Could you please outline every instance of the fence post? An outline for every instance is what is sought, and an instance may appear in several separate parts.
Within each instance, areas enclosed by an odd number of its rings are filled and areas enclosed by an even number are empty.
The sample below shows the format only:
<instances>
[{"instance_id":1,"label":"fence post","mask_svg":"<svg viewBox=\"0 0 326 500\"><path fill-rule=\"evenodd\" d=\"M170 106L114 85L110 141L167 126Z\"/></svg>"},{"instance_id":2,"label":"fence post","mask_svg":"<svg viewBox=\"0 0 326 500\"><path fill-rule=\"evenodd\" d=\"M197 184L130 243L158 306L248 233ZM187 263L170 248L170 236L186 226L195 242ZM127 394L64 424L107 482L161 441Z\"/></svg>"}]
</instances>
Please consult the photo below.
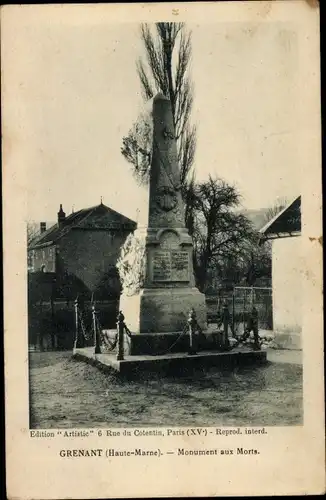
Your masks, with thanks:
<instances>
[{"instance_id":1,"label":"fence post","mask_svg":"<svg viewBox=\"0 0 326 500\"><path fill-rule=\"evenodd\" d=\"M233 289L232 298L232 334L234 338L235 336L235 293Z\"/></svg>"},{"instance_id":2,"label":"fence post","mask_svg":"<svg viewBox=\"0 0 326 500\"><path fill-rule=\"evenodd\" d=\"M246 330L247 323L246 318L246 290L244 287L243 292L244 290L243 301L243 323L244 333Z\"/></svg>"},{"instance_id":3,"label":"fence post","mask_svg":"<svg viewBox=\"0 0 326 500\"><path fill-rule=\"evenodd\" d=\"M229 315L229 311L228 307L227 302L225 302L223 308L223 319L224 341L224 346L227 347L229 346L229 342L228 331L230 317Z\"/></svg>"},{"instance_id":4,"label":"fence post","mask_svg":"<svg viewBox=\"0 0 326 500\"><path fill-rule=\"evenodd\" d=\"M74 348L80 348L84 347L83 343L83 339L80 330L79 310L80 303L78 295L74 302L75 314L75 339Z\"/></svg>"},{"instance_id":5,"label":"fence post","mask_svg":"<svg viewBox=\"0 0 326 500\"><path fill-rule=\"evenodd\" d=\"M119 313L117 319L117 327L118 343L117 356L117 360L124 360L124 320L125 318L121 310Z\"/></svg>"},{"instance_id":6,"label":"fence post","mask_svg":"<svg viewBox=\"0 0 326 500\"><path fill-rule=\"evenodd\" d=\"M258 329L259 331L258 324L258 311L256 307L254 306L253 305L252 312L252 328L254 336L254 349L259 350L260 350L259 337Z\"/></svg>"},{"instance_id":7,"label":"fence post","mask_svg":"<svg viewBox=\"0 0 326 500\"><path fill-rule=\"evenodd\" d=\"M189 330L189 347L188 354L191 355L196 354L196 350L194 344L194 337L196 321L196 314L194 309L192 308L189 312L188 320Z\"/></svg>"},{"instance_id":8,"label":"fence post","mask_svg":"<svg viewBox=\"0 0 326 500\"><path fill-rule=\"evenodd\" d=\"M95 304L95 302L93 302L92 309L93 326L94 338L94 354L101 354L100 340L99 336L100 337L97 325L97 312Z\"/></svg>"}]
</instances>

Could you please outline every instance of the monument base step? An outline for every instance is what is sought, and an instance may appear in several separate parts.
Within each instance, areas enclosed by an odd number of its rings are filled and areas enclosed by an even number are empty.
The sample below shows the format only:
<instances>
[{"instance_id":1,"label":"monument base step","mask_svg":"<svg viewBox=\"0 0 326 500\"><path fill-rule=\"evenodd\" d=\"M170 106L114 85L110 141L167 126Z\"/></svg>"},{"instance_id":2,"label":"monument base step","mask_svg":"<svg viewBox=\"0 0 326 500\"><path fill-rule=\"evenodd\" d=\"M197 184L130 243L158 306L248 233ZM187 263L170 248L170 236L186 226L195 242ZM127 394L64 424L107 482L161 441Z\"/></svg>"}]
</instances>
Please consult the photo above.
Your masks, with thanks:
<instances>
[{"instance_id":1,"label":"monument base step","mask_svg":"<svg viewBox=\"0 0 326 500\"><path fill-rule=\"evenodd\" d=\"M124 335L124 351L126 355L134 356L143 355L150 355L154 356L172 353L184 353L189 351L189 333L178 332L160 333L140 333L132 334L131 337ZM208 331L201 334L197 334L193 336L193 344L195 350L206 351L214 350L217 351L225 351L223 337L223 333L219 331ZM105 333L112 344L116 336L116 330L106 330ZM115 348L112 352L117 352Z\"/></svg>"},{"instance_id":2,"label":"monument base step","mask_svg":"<svg viewBox=\"0 0 326 500\"><path fill-rule=\"evenodd\" d=\"M76 360L83 361L95 366L102 371L109 373L117 373L123 376L138 376L151 373L160 376L183 376L189 374L194 371L200 371L204 372L213 368L222 370L251 365L263 364L267 362L267 353L264 351L255 351L243 348L239 349L235 349L229 352L200 352L193 355L189 355L185 353L177 353L160 356L134 356L126 357L123 361L118 361L115 354L94 354L94 348L84 348L82 349L74 349L73 356Z\"/></svg>"}]
</instances>

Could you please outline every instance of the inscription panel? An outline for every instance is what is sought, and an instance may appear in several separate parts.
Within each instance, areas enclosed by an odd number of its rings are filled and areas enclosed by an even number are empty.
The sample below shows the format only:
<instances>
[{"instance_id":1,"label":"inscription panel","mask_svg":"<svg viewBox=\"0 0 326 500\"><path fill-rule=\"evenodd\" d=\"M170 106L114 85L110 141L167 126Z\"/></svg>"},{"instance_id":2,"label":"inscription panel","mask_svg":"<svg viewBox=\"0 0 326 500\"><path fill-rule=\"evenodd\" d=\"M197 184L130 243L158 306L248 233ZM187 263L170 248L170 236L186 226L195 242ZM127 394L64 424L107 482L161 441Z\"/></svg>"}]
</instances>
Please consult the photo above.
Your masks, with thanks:
<instances>
[{"instance_id":1,"label":"inscription panel","mask_svg":"<svg viewBox=\"0 0 326 500\"><path fill-rule=\"evenodd\" d=\"M154 255L153 262L153 281L171 281L171 255L170 251L156 251Z\"/></svg>"},{"instance_id":2,"label":"inscription panel","mask_svg":"<svg viewBox=\"0 0 326 500\"><path fill-rule=\"evenodd\" d=\"M188 252L175 250L167 251L155 251L153 258L153 282L167 282L171 281L184 282L189 282L189 256Z\"/></svg>"},{"instance_id":3,"label":"inscription panel","mask_svg":"<svg viewBox=\"0 0 326 500\"><path fill-rule=\"evenodd\" d=\"M184 251L171 251L171 272L173 281L189 281L189 253Z\"/></svg>"}]
</instances>

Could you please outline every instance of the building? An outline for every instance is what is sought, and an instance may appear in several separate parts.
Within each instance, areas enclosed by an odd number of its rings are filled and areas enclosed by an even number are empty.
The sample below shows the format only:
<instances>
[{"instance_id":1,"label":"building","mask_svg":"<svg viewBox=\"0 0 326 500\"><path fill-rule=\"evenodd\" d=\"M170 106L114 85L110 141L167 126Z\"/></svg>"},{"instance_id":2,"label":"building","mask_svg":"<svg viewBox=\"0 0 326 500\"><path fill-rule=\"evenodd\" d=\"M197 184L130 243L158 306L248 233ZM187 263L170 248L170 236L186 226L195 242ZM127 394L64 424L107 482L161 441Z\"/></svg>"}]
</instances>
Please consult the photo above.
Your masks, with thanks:
<instances>
[{"instance_id":1,"label":"building","mask_svg":"<svg viewBox=\"0 0 326 500\"><path fill-rule=\"evenodd\" d=\"M277 345L283 348L297 349L301 349L302 307L302 273L301 228L301 197L299 196L280 212L269 222L261 229L262 241L268 240L272 240L272 282L273 304L273 327Z\"/></svg>"},{"instance_id":2,"label":"building","mask_svg":"<svg viewBox=\"0 0 326 500\"><path fill-rule=\"evenodd\" d=\"M40 232L30 243L28 247L28 269L31 274L45 273L50 279L42 282L55 278L56 287L55 292L56 298L74 299L78 293L90 294L95 293L97 297L110 294L119 295L119 282L115 266L119 255L120 249L128 235L136 229L136 223L101 203L99 205L72 213L67 218L61 204L56 223L47 230L43 222L40 226Z\"/></svg>"},{"instance_id":3,"label":"building","mask_svg":"<svg viewBox=\"0 0 326 500\"><path fill-rule=\"evenodd\" d=\"M75 333L75 320L74 301L78 295L85 304L85 327L89 330L92 324L91 310L89 301L92 297L96 300L99 320L103 326L111 328L115 326L121 288L116 266L121 247L129 234L136 229L136 223L102 204L72 213L67 218L61 204L56 224L47 229L45 223L41 223L38 233L28 244L28 321L29 345L31 349L72 349Z\"/></svg>"}]
</instances>

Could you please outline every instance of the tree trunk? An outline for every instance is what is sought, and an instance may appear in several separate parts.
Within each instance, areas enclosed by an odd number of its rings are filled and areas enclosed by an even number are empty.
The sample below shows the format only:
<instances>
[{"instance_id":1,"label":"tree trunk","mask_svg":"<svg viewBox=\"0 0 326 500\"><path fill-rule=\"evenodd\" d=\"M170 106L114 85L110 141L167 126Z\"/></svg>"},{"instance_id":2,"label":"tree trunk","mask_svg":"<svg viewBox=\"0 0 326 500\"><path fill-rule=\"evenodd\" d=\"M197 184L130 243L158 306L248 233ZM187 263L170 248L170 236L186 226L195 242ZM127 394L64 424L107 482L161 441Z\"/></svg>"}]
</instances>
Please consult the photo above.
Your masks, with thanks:
<instances>
[{"instance_id":1,"label":"tree trunk","mask_svg":"<svg viewBox=\"0 0 326 500\"><path fill-rule=\"evenodd\" d=\"M166 68L167 74L168 86L169 96L171 103L173 118L175 122L175 97L173 85L172 68L172 50L173 48L171 42L166 42L165 45Z\"/></svg>"},{"instance_id":2,"label":"tree trunk","mask_svg":"<svg viewBox=\"0 0 326 500\"><path fill-rule=\"evenodd\" d=\"M207 264L206 259L203 259L199 266L196 266L196 283L199 290L203 293L205 292L207 281Z\"/></svg>"}]
</instances>

